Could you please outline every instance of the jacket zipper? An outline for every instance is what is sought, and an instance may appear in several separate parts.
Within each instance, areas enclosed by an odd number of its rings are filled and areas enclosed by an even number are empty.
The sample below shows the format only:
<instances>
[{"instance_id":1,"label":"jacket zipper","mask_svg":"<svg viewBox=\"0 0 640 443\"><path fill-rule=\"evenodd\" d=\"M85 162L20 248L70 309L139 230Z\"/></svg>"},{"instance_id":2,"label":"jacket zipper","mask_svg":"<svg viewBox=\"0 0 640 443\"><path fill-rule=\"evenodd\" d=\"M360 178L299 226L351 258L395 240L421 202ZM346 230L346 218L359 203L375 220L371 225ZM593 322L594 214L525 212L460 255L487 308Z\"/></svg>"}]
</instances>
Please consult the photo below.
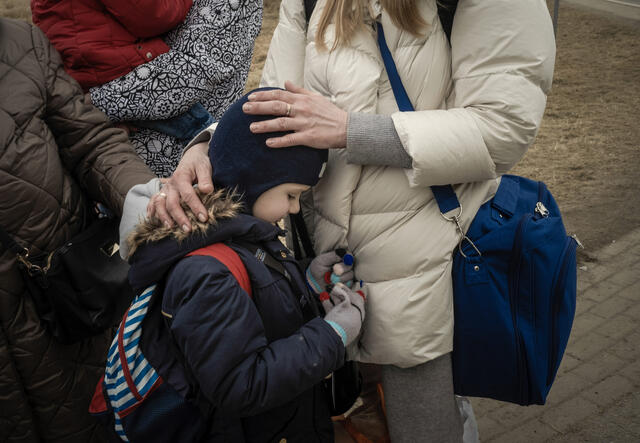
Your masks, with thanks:
<instances>
[{"instance_id":1,"label":"jacket zipper","mask_svg":"<svg viewBox=\"0 0 640 443\"><path fill-rule=\"evenodd\" d=\"M522 357L523 349L523 340L518 326L517 315L519 288L520 270L522 258L522 239L527 223L534 215L527 213L520 219L515 235L512 259L513 268L511 269L510 276L509 295L513 327L516 335L516 356L518 368L519 392L519 400L522 404L525 399L525 392L527 376L526 371L526 366Z\"/></svg>"},{"instance_id":2,"label":"jacket zipper","mask_svg":"<svg viewBox=\"0 0 640 443\"><path fill-rule=\"evenodd\" d=\"M573 244L577 244L576 240L572 237L568 236L562 255L562 262L559 271L558 278L553 288L553 297L551 331L551 357L548 364L547 381L546 383L548 387L553 380L553 372L558 360L557 354L558 350L557 329L557 323L556 321L562 299L562 294L564 291L567 269L568 264L572 256L570 249Z\"/></svg>"}]
</instances>

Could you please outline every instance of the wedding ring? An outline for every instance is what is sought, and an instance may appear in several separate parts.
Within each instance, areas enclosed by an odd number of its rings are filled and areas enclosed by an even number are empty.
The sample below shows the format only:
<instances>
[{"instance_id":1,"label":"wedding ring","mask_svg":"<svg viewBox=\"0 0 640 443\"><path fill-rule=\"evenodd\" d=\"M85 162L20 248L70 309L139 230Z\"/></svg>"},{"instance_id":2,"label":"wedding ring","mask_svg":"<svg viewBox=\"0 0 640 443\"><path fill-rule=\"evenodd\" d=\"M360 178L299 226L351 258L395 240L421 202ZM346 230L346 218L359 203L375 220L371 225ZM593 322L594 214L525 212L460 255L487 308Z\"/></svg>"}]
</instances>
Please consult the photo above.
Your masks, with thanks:
<instances>
[{"instance_id":1,"label":"wedding ring","mask_svg":"<svg viewBox=\"0 0 640 443\"><path fill-rule=\"evenodd\" d=\"M287 102L287 107L285 116L288 117L289 117L291 112L292 106L288 103Z\"/></svg>"},{"instance_id":2,"label":"wedding ring","mask_svg":"<svg viewBox=\"0 0 640 443\"><path fill-rule=\"evenodd\" d=\"M159 192L158 196L162 198L167 198L167 194L163 192Z\"/></svg>"}]
</instances>

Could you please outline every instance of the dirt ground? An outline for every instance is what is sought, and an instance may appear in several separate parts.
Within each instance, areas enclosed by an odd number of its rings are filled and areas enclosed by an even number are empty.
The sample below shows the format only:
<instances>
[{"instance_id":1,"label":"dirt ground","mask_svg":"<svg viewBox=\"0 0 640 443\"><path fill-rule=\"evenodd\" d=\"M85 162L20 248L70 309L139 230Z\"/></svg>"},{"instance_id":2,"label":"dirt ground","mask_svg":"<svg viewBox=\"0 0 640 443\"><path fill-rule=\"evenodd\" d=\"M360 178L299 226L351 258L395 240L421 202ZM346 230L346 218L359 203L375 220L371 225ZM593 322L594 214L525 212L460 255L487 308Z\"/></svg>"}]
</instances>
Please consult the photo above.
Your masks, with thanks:
<instances>
[{"instance_id":1,"label":"dirt ground","mask_svg":"<svg viewBox=\"0 0 640 443\"><path fill-rule=\"evenodd\" d=\"M513 172L545 182L555 195L563 212L568 231L577 234L586 247L580 254L581 261L591 261L590 252L610 243L632 229L640 226L640 123L639 119L640 99L640 23L628 21L570 5L561 2L554 83L543 122L537 140ZM271 36L277 22L279 0L265 0L263 28L257 41L247 89L257 87ZM30 19L28 0L0 0L0 16Z\"/></svg>"},{"instance_id":2,"label":"dirt ground","mask_svg":"<svg viewBox=\"0 0 640 443\"><path fill-rule=\"evenodd\" d=\"M565 5L561 3L558 28L556 65L553 87L540 131L536 142L515 169L515 173L544 181L554 193L562 210L568 230L577 234L586 247L580 258L590 260L589 252L610 243L640 225L640 112L640 23L626 21L586 9Z\"/></svg>"}]
</instances>

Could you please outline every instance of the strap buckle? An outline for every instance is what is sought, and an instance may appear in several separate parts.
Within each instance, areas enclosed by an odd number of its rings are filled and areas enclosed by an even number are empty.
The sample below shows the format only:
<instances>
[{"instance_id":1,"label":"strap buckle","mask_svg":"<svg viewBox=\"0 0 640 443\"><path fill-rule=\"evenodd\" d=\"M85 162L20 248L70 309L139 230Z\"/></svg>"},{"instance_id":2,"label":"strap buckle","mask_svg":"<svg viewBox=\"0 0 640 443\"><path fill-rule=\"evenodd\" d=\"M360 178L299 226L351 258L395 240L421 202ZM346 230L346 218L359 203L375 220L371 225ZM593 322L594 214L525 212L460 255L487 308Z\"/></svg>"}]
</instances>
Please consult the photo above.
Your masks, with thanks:
<instances>
[{"instance_id":1,"label":"strap buckle","mask_svg":"<svg viewBox=\"0 0 640 443\"><path fill-rule=\"evenodd\" d=\"M23 248L23 250L21 253L17 253L17 259L26 267L27 271L30 276L35 276L39 274L46 275L49 269L50 269L53 253L48 254L47 259L47 264L43 267L32 263L29 259L29 251L27 248Z\"/></svg>"},{"instance_id":2,"label":"strap buckle","mask_svg":"<svg viewBox=\"0 0 640 443\"><path fill-rule=\"evenodd\" d=\"M468 256L463 252L463 243L466 241L471 245L476 252L477 252L478 256L482 256L480 251L473 242L464 232L461 225L460 220L463 211L461 202L460 204L459 202L458 213L452 216L448 216L443 213L440 214L446 221L455 223L456 227L456 231L460 233L460 239L458 243L458 250L461 255L465 258Z\"/></svg>"}]
</instances>

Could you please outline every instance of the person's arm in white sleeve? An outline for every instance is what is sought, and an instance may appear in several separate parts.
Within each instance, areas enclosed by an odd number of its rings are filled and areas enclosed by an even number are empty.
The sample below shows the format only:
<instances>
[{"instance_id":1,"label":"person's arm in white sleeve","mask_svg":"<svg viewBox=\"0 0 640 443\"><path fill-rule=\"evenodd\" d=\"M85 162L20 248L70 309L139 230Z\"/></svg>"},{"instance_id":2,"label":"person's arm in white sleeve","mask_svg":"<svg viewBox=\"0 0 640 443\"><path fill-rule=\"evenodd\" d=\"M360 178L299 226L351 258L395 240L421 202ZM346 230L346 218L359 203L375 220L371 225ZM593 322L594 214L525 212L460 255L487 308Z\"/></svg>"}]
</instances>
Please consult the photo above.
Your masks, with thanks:
<instances>
[{"instance_id":1,"label":"person's arm in white sleeve","mask_svg":"<svg viewBox=\"0 0 640 443\"><path fill-rule=\"evenodd\" d=\"M263 70L260 86L284 87L284 82L288 80L300 85L304 84L304 68L306 37L307 26L304 6L304 2L300 0L282 0L279 11L279 20L272 38Z\"/></svg>"},{"instance_id":2,"label":"person's arm in white sleeve","mask_svg":"<svg viewBox=\"0 0 640 443\"><path fill-rule=\"evenodd\" d=\"M508 0L467 0L459 3L455 16L451 39L453 89L448 99L448 109L398 113L392 115L395 128L403 146L412 159L412 168L407 173L412 186L426 186L477 181L493 178L506 172L515 165L533 142L540 126L551 84L555 58L555 44L551 20L544 0L517 2Z\"/></svg>"}]
</instances>

